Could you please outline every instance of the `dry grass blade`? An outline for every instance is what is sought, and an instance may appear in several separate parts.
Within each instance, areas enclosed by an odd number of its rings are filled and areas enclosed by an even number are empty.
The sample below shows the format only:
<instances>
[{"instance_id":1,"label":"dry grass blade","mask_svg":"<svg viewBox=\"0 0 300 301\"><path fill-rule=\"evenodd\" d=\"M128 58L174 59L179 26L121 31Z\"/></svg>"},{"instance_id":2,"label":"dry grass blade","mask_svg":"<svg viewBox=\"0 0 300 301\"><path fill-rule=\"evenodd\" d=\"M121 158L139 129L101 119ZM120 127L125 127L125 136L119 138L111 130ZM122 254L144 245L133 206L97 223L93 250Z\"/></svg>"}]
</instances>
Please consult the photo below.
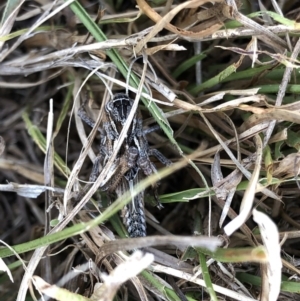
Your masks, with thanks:
<instances>
[{"instance_id":1,"label":"dry grass blade","mask_svg":"<svg viewBox=\"0 0 300 301\"><path fill-rule=\"evenodd\" d=\"M68 300L68 299L81 301L90 301L90 299L70 292L65 289L59 287L55 285L52 285L46 282L41 278L38 276L34 276L33 278L33 282L37 290L42 293L46 295L59 301Z\"/></svg>"},{"instance_id":2,"label":"dry grass blade","mask_svg":"<svg viewBox=\"0 0 300 301\"><path fill-rule=\"evenodd\" d=\"M2 136L0 136L0 156L1 156L5 149L5 142Z\"/></svg>"},{"instance_id":3,"label":"dry grass blade","mask_svg":"<svg viewBox=\"0 0 300 301\"><path fill-rule=\"evenodd\" d=\"M162 237L158 236L150 236L152 237L140 238L133 238L129 239L112 241L106 244L102 247L99 256L99 260L111 253L123 250L130 250L138 248L142 248L152 246L166 245L169 244L179 247L191 245L196 247L196 246L211 250L212 251L216 250L216 248L222 244L222 241L215 237L202 237L170 236L166 236Z\"/></svg>"},{"instance_id":4,"label":"dry grass blade","mask_svg":"<svg viewBox=\"0 0 300 301\"><path fill-rule=\"evenodd\" d=\"M14 2L9 0L3 13L2 18L0 25L0 38L3 37L10 32L13 26L18 13L21 7L25 0L20 0L22 1L17 1ZM0 50L1 50L4 44L4 42L0 42Z\"/></svg>"},{"instance_id":5,"label":"dry grass blade","mask_svg":"<svg viewBox=\"0 0 300 301\"><path fill-rule=\"evenodd\" d=\"M0 260L0 271L4 272L5 274L6 272L11 282L14 282L12 275L10 270L5 263L1 257Z\"/></svg>"},{"instance_id":6,"label":"dry grass blade","mask_svg":"<svg viewBox=\"0 0 300 301\"><path fill-rule=\"evenodd\" d=\"M283 98L286 92L287 85L290 80L291 75L293 68L294 67L287 67L284 74L282 81L279 88L279 93L278 93L275 105L280 106L282 103ZM264 143L264 145L266 145L271 136L272 133L276 123L275 121L272 121L269 125L266 135ZM300 39L298 39L298 41L294 48L291 56L291 60L296 60L297 56L298 57L300 50Z\"/></svg>"},{"instance_id":7,"label":"dry grass blade","mask_svg":"<svg viewBox=\"0 0 300 301\"><path fill-rule=\"evenodd\" d=\"M143 270L147 268L154 260L154 255L147 253L143 255L141 251L137 251L131 255L128 260L121 264L108 276L102 276L104 279L104 283L100 289L100 291L109 297L102 296L103 300L113 300L113 298L116 293L118 288L124 283L131 278L139 274ZM99 295L99 292L96 293Z\"/></svg>"},{"instance_id":8,"label":"dry grass blade","mask_svg":"<svg viewBox=\"0 0 300 301\"><path fill-rule=\"evenodd\" d=\"M12 183L6 184L1 184L0 187L0 191L6 191L15 192L19 195L24 197L33 198L37 198L39 195L47 190L60 192L61 194L62 190L60 189L56 189L52 187L47 186L35 185L21 184L10 182Z\"/></svg>"},{"instance_id":9,"label":"dry grass blade","mask_svg":"<svg viewBox=\"0 0 300 301\"><path fill-rule=\"evenodd\" d=\"M255 22L236 11L233 10L233 13L231 10L229 14L225 14L228 18L232 18L238 21L248 28L254 29L258 38L268 42L271 45L278 51L282 52L285 46L286 48L286 43L280 38L272 32L265 28L261 26Z\"/></svg>"},{"instance_id":10,"label":"dry grass blade","mask_svg":"<svg viewBox=\"0 0 300 301\"><path fill-rule=\"evenodd\" d=\"M279 243L279 238L278 231L276 226L268 216L261 212L254 210L253 213L253 217L255 221L259 226L261 234L264 244L267 249L268 254L269 258L269 262L267 266L267 278L266 280L269 284L269 294L263 298L272 301L276 301L278 297L280 291L281 277L281 271L282 267L280 254L281 250Z\"/></svg>"},{"instance_id":11,"label":"dry grass blade","mask_svg":"<svg viewBox=\"0 0 300 301\"><path fill-rule=\"evenodd\" d=\"M192 274L176 270L177 269L167 268L162 265L155 264L153 265L154 271L158 272L163 273L177 277L204 287L205 287L205 285L204 280L197 278ZM221 294L233 299L233 300L244 301L256 301L258 300L247 296L243 294L226 288L213 283L213 287L215 291Z\"/></svg>"},{"instance_id":12,"label":"dry grass blade","mask_svg":"<svg viewBox=\"0 0 300 301\"><path fill-rule=\"evenodd\" d=\"M152 254L147 254L143 255L138 251L128 258L128 260L122 263L108 275L102 274L101 277L104 281L103 283L97 283L95 286L94 292L90 298L84 298L84 297L59 287L55 285L51 285L46 282L38 276L33 276L33 282L38 291L46 295L59 301L67 300L71 299L81 301L95 300L104 301L113 300L118 289L123 283L140 273L144 269L148 267L153 261L154 258Z\"/></svg>"},{"instance_id":13,"label":"dry grass blade","mask_svg":"<svg viewBox=\"0 0 300 301\"><path fill-rule=\"evenodd\" d=\"M15 43L15 44L6 51L2 52L2 55L0 55L0 60L1 62L14 50L26 39L28 38L30 33L36 28L46 21L48 19L49 19L55 15L73 2L75 1L73 0L69 0L65 3L63 4L52 12L50 14L49 11L44 12L44 14L43 18L34 24L31 28L25 35L20 37ZM50 8L50 9L55 5L57 1L54 1L53 5Z\"/></svg>"},{"instance_id":14,"label":"dry grass blade","mask_svg":"<svg viewBox=\"0 0 300 301\"><path fill-rule=\"evenodd\" d=\"M256 154L255 167L250 180L247 188L244 195L240 208L240 213L237 217L224 227L225 233L229 236L235 231L240 228L242 224L246 221L251 211L258 181L261 167L262 155L263 148L262 146L262 142L259 136L256 136L256 147L257 145Z\"/></svg>"}]
</instances>

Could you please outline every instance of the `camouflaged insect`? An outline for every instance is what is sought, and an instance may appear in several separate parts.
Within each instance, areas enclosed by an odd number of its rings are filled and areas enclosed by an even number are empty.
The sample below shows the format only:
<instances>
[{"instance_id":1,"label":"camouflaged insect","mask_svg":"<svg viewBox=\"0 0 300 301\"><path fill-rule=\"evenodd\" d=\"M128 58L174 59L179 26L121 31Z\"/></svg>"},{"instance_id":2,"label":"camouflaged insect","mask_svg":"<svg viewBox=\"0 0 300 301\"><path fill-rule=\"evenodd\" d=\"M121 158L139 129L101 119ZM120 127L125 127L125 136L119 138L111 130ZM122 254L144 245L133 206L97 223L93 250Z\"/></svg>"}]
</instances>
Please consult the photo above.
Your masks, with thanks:
<instances>
[{"instance_id":1,"label":"camouflaged insect","mask_svg":"<svg viewBox=\"0 0 300 301\"><path fill-rule=\"evenodd\" d=\"M150 149L143 126L141 114L138 109L135 114L127 134L114 162L109 176L99 188L103 191L107 191L108 195L111 200L122 195L127 191L133 192L134 186L144 177L157 172L155 165L152 163L149 157L154 156L165 165L171 165L170 161L156 149ZM133 105L133 100L129 98L126 94L120 93L114 95L112 99L108 101L105 107L105 113L99 129L101 135L100 150L94 163L90 177L90 181L94 182L112 154L115 146L125 123L127 120ZM144 190L135 196L132 196L132 201L123 208L122 213L123 222L127 229L130 237L137 237L146 236L146 222L144 210ZM89 126L94 127L96 123L87 115L83 104L78 113L82 120L86 122ZM159 207L160 204L157 195L157 183L152 186Z\"/></svg>"}]
</instances>

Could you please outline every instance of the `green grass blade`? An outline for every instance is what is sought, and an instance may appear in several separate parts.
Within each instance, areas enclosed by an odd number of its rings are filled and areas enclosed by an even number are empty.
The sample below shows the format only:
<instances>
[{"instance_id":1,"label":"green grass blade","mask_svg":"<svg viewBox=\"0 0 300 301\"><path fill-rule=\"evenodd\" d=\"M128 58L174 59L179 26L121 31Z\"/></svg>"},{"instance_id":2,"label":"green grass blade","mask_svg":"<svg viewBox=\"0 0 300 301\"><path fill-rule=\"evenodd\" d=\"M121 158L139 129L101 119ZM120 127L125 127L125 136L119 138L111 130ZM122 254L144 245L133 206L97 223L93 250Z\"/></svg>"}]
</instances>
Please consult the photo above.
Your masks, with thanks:
<instances>
[{"instance_id":1,"label":"green grass blade","mask_svg":"<svg viewBox=\"0 0 300 301\"><path fill-rule=\"evenodd\" d=\"M217 75L211 78L205 82L197 86L196 86L189 91L192 95L196 95L205 90L206 89L210 88L224 81L225 77L226 78L233 73L235 73L237 68L236 64L232 64L226 68Z\"/></svg>"},{"instance_id":2,"label":"green grass blade","mask_svg":"<svg viewBox=\"0 0 300 301\"><path fill-rule=\"evenodd\" d=\"M34 141L43 152L46 153L46 140L44 136L36 125L33 124L29 118L28 113L24 112L22 116L29 134ZM60 171L63 174L67 177L70 172L63 159L55 152L54 155L54 163L55 165Z\"/></svg>"},{"instance_id":3,"label":"green grass blade","mask_svg":"<svg viewBox=\"0 0 300 301\"><path fill-rule=\"evenodd\" d=\"M201 252L199 254L199 260L202 272L203 278L203 279L205 282L206 288L209 294L212 301L218 301L217 297L212 284L211 279L206 261L205 255Z\"/></svg>"},{"instance_id":4,"label":"green grass blade","mask_svg":"<svg viewBox=\"0 0 300 301\"><path fill-rule=\"evenodd\" d=\"M182 63L173 71L172 75L175 79L176 78L184 72L193 66L199 61L204 60L202 59L206 58L206 54L202 53L199 54L194 56L193 56Z\"/></svg>"},{"instance_id":5,"label":"green grass blade","mask_svg":"<svg viewBox=\"0 0 300 301\"><path fill-rule=\"evenodd\" d=\"M241 282L250 284L261 287L262 280L261 277L248 274L249 273L237 273L236 278L241 281ZM282 281L281 284L281 290L282 292L297 293L299 294L300 292L300 283L291 281Z\"/></svg>"}]
</instances>

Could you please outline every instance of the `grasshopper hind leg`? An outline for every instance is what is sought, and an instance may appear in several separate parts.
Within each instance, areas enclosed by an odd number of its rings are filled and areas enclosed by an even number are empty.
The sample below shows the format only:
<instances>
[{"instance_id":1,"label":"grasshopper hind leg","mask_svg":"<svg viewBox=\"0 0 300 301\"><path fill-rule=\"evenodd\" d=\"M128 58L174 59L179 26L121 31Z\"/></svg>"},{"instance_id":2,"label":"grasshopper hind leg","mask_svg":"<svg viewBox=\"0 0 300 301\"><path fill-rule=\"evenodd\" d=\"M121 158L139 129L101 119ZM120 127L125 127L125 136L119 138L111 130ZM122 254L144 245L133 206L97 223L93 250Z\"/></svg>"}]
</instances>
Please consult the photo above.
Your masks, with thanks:
<instances>
[{"instance_id":1,"label":"grasshopper hind leg","mask_svg":"<svg viewBox=\"0 0 300 301\"><path fill-rule=\"evenodd\" d=\"M138 184L139 172L139 168L135 167L129 170L124 176L126 180L126 187L127 185L131 194L132 198L131 202L126 205L123 210L123 222L127 229L128 233L130 237L141 237L146 236L146 223L144 207L144 192L140 192L140 193L134 196L134 185Z\"/></svg>"},{"instance_id":2,"label":"grasshopper hind leg","mask_svg":"<svg viewBox=\"0 0 300 301\"><path fill-rule=\"evenodd\" d=\"M126 227L130 237L142 237L146 236L146 222L144 208L143 198L139 195L137 195L134 200L125 206L123 210L123 223L124 223Z\"/></svg>"}]
</instances>

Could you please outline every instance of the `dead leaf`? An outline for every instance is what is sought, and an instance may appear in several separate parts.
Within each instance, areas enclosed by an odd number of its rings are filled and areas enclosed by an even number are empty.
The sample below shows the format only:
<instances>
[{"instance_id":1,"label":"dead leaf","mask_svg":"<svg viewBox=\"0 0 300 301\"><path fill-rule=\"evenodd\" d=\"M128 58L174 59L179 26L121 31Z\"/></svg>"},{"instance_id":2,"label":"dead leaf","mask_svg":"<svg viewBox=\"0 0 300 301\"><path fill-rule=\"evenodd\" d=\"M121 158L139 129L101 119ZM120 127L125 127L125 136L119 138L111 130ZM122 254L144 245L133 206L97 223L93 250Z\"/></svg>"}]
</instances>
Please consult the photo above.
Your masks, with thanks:
<instances>
[{"instance_id":1,"label":"dead leaf","mask_svg":"<svg viewBox=\"0 0 300 301\"><path fill-rule=\"evenodd\" d=\"M185 8L195 8L200 6L210 1L207 0L193 0L185 2L177 6L163 17L162 17L157 13L147 4L145 0L137 0L138 6L150 19L156 23L156 24L151 31L145 38L138 42L135 48L135 53L139 53L149 40L156 35L160 31L165 28L174 33L182 37L194 38L198 39L207 35L211 34L217 30L222 27L222 24L217 22L209 28L204 30L200 32L187 31L170 24L170 22L179 12ZM222 0L216 0L213 2L222 2Z\"/></svg>"},{"instance_id":2,"label":"dead leaf","mask_svg":"<svg viewBox=\"0 0 300 301\"><path fill-rule=\"evenodd\" d=\"M288 178L298 176L300 168L300 154L298 153L293 153L288 155L282 160L281 160L279 164L276 164L272 167L274 168L273 175L277 177L281 177L284 176Z\"/></svg>"}]
</instances>

